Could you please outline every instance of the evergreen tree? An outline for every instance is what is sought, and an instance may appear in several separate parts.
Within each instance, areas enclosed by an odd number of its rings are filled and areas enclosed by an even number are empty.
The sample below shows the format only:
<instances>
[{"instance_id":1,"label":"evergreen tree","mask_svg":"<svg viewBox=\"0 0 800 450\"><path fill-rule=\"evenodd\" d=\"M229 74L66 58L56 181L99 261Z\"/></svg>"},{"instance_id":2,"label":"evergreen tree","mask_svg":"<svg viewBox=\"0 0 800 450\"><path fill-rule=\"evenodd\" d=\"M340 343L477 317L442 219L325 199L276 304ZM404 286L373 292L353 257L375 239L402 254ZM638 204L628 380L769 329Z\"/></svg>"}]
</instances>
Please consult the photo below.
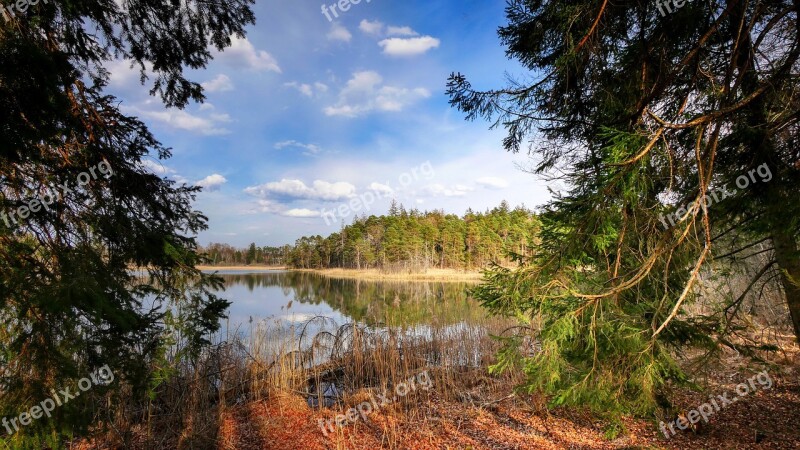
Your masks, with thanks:
<instances>
[{"instance_id":1,"label":"evergreen tree","mask_svg":"<svg viewBox=\"0 0 800 450\"><path fill-rule=\"evenodd\" d=\"M0 222L0 418L17 416L20 407L51 396L51 389L62 389L107 363L117 382L94 389L4 441L14 448L62 447L61 436L84 433L103 405L113 411L104 411L101 417L112 417L117 401L99 401L99 395L127 392L141 393L149 384L153 363L163 355L168 337L183 347L183 355L196 356L223 316L228 304L214 294L222 283L195 270L200 261L194 236L206 227L206 218L192 209L191 203L199 188L176 185L145 170L144 158L168 158L170 154L138 119L121 114L118 100L102 92L110 77L104 66L115 57L124 58L140 69L151 68L152 90L167 106L184 107L190 100L203 100L201 85L185 78L183 68L202 69L210 58L209 46L222 50L231 44L231 35L243 36L245 26L254 22L250 0L165 2L149 0L41 2L0 22L0 214L11 219ZM65 186L48 207L27 207L54 186ZM109 167L112 176L84 177L101 165ZM131 267L143 268L143 277L129 271Z\"/></svg>"},{"instance_id":2,"label":"evergreen tree","mask_svg":"<svg viewBox=\"0 0 800 450\"><path fill-rule=\"evenodd\" d=\"M507 8L508 25L498 31L507 52L533 74L533 79L488 91L476 91L462 74L452 74L447 85L451 103L470 119L483 118L506 128L505 149L515 152L525 148L539 161L535 171L543 174L555 169L573 189L546 205L542 218L541 240L533 257L521 258L518 270L496 268L477 294L495 312L528 317L542 343L542 353L521 360L507 351L495 369L521 362L529 376L528 387L554 394L554 403L588 404L599 410L649 413L655 409L668 381L685 379L672 357L674 351L695 345L714 350L721 344L748 350L726 339L733 318L729 313L746 294L733 296L709 315L688 317L681 312L694 299L699 276L711 266L722 269L758 242L772 242L771 261L749 284L749 290L773 275L781 276L795 332L800 339L800 259L797 254L800 166L797 62L800 51L797 29L798 3L787 0L743 2L736 0L690 2L668 15L659 14L659 1L619 1L509 0ZM760 171L772 174L712 203L710 194ZM659 215L681 212L674 225L664 227Z\"/></svg>"},{"instance_id":3,"label":"evergreen tree","mask_svg":"<svg viewBox=\"0 0 800 450\"><path fill-rule=\"evenodd\" d=\"M438 211L424 212L413 210L411 214L360 218L342 230L327 237L301 238L290 251L289 265L300 268L327 268L331 267L399 269L419 271L435 266L443 268L464 269L482 268L490 263L508 264L511 260L510 254L527 254L538 230L538 219L529 211L519 207L511 211L502 206L484 214L473 214L461 218Z\"/></svg>"},{"instance_id":4,"label":"evergreen tree","mask_svg":"<svg viewBox=\"0 0 800 450\"><path fill-rule=\"evenodd\" d=\"M250 265L257 261L256 260L257 256L257 251L255 243L251 243L248 249L247 256L246 265Z\"/></svg>"}]
</instances>

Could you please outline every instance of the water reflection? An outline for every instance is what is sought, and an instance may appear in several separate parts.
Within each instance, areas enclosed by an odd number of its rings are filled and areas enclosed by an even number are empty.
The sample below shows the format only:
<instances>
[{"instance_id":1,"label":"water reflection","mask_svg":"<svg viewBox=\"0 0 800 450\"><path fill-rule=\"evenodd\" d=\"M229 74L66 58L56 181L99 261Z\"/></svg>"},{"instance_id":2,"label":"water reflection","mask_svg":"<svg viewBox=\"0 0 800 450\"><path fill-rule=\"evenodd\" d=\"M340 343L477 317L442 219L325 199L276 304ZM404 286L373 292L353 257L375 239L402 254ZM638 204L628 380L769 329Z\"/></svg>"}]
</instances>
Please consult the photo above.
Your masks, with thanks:
<instances>
[{"instance_id":1,"label":"water reflection","mask_svg":"<svg viewBox=\"0 0 800 450\"><path fill-rule=\"evenodd\" d=\"M225 280L226 290L222 295L233 303L230 310L229 326L233 327L264 318L278 318L287 322L300 323L318 315L333 318L337 323L356 322L367 325L414 326L433 324L443 325L478 321L486 316L485 312L467 293L467 289L474 284L461 282L430 282L368 281L331 278L308 272L276 271L253 273L230 271L219 271L219 275Z\"/></svg>"}]
</instances>

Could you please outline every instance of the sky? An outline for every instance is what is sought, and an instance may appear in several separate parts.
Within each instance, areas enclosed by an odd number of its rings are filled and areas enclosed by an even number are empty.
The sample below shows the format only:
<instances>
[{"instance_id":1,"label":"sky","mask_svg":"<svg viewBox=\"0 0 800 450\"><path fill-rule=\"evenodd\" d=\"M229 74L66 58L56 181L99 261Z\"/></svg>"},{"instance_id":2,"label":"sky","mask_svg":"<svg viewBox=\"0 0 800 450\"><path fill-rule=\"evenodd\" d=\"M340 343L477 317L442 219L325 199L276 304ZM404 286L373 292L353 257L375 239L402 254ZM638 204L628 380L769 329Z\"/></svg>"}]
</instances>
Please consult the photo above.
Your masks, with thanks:
<instances>
[{"instance_id":1,"label":"sky","mask_svg":"<svg viewBox=\"0 0 800 450\"><path fill-rule=\"evenodd\" d=\"M548 200L547 182L520 169L532 165L527 154L508 154L502 147L503 129L490 130L487 121L465 122L463 114L451 107L445 94L447 78L452 71L464 73L477 90L503 88L508 76L523 78L530 75L514 61L507 59L496 30L505 23L505 0L463 0L421 1L362 0L343 11L330 0L323 11L323 2L265 0L254 5L257 24L248 28L246 39L234 38L233 46L218 54L205 69L188 71L190 79L203 83L207 100L202 104L193 104L182 110L165 108L124 60L110 63L111 81L107 91L120 98L123 112L141 118L164 145L172 149L173 157L162 162L154 157L144 162L148 170L178 182L203 186L194 206L209 218L209 228L197 237L202 246L216 241L236 246L293 244L300 236L317 235L328 236L357 215L385 214L393 198L408 209L438 210L461 215L469 208L480 212L497 206L501 201L533 208Z\"/></svg>"}]
</instances>

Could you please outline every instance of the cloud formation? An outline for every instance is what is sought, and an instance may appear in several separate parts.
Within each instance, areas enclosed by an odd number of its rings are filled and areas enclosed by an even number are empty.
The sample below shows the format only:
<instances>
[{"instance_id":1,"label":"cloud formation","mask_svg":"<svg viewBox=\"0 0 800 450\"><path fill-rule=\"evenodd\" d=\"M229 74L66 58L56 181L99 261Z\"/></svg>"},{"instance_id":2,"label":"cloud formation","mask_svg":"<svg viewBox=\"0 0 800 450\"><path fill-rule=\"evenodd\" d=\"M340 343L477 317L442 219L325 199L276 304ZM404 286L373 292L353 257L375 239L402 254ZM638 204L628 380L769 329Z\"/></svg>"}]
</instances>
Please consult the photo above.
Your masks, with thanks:
<instances>
[{"instance_id":1,"label":"cloud formation","mask_svg":"<svg viewBox=\"0 0 800 450\"><path fill-rule=\"evenodd\" d=\"M280 214L287 217L304 218L308 218L319 217L321 213L319 211L315 211L304 208L299 209L290 209Z\"/></svg>"},{"instance_id":2,"label":"cloud formation","mask_svg":"<svg viewBox=\"0 0 800 450\"><path fill-rule=\"evenodd\" d=\"M201 84L205 91L210 93L219 92L225 92L233 90L234 86L231 80L226 74L221 74L211 80Z\"/></svg>"},{"instance_id":3,"label":"cloud formation","mask_svg":"<svg viewBox=\"0 0 800 450\"><path fill-rule=\"evenodd\" d=\"M283 149L289 147L299 148L303 150L302 154L308 156L313 156L322 152L322 148L314 144L308 144L300 142L293 140L288 140L282 142L276 143L274 147L276 149Z\"/></svg>"},{"instance_id":4,"label":"cloud formation","mask_svg":"<svg viewBox=\"0 0 800 450\"><path fill-rule=\"evenodd\" d=\"M279 197L291 199L301 199L331 201L337 201L349 199L355 196L356 190L355 186L346 182L338 182L332 183L321 180L317 180L313 182L312 186L307 186L303 181L295 179L283 179L278 182L272 182L256 186L249 187L245 189L245 193L264 199L272 197Z\"/></svg>"},{"instance_id":5,"label":"cloud formation","mask_svg":"<svg viewBox=\"0 0 800 450\"><path fill-rule=\"evenodd\" d=\"M338 41L349 42L352 38L352 34L343 26L337 23L333 23L330 31L327 35L327 38L332 41Z\"/></svg>"},{"instance_id":6,"label":"cloud formation","mask_svg":"<svg viewBox=\"0 0 800 450\"><path fill-rule=\"evenodd\" d=\"M283 73L276 59L266 51L260 50L256 50L247 38L240 38L231 36L232 45L221 52L215 50L215 59L235 67L248 69L256 71L270 71L278 73Z\"/></svg>"},{"instance_id":7,"label":"cloud formation","mask_svg":"<svg viewBox=\"0 0 800 450\"><path fill-rule=\"evenodd\" d=\"M400 27L396 26L389 26L387 29L387 34L390 36L417 36L420 34L407 26Z\"/></svg>"},{"instance_id":8,"label":"cloud formation","mask_svg":"<svg viewBox=\"0 0 800 450\"><path fill-rule=\"evenodd\" d=\"M368 187L369 190L386 195L390 195L394 193L394 189L387 185L375 182L372 182Z\"/></svg>"},{"instance_id":9,"label":"cloud formation","mask_svg":"<svg viewBox=\"0 0 800 450\"><path fill-rule=\"evenodd\" d=\"M162 178L168 178L175 181L180 184L185 184L189 181L184 177L179 175L177 171L163 164L160 160L150 159L143 159L140 164L148 171Z\"/></svg>"},{"instance_id":10,"label":"cloud formation","mask_svg":"<svg viewBox=\"0 0 800 450\"><path fill-rule=\"evenodd\" d=\"M218 125L221 123L226 123L231 121L230 116L226 114L211 114L207 117L201 117L190 113L184 110L176 109L148 110L135 107L129 107L123 109L141 117L159 122L171 128L196 132L207 136L228 134L230 132L225 128Z\"/></svg>"},{"instance_id":11,"label":"cloud formation","mask_svg":"<svg viewBox=\"0 0 800 450\"><path fill-rule=\"evenodd\" d=\"M402 88L384 85L382 77L376 72L372 71L356 72L339 94L339 102L333 106L326 107L324 111L326 115L331 116L355 117L373 111L396 112L401 111L418 100L430 97L430 92L423 88Z\"/></svg>"},{"instance_id":12,"label":"cloud formation","mask_svg":"<svg viewBox=\"0 0 800 450\"><path fill-rule=\"evenodd\" d=\"M294 81L285 83L284 84L285 87L289 87L295 89L303 95L309 97L313 97L315 92L319 95L324 93L328 91L328 86L323 83L319 82L315 82L313 85L309 84Z\"/></svg>"},{"instance_id":13,"label":"cloud formation","mask_svg":"<svg viewBox=\"0 0 800 450\"><path fill-rule=\"evenodd\" d=\"M385 24L377 20L371 21L365 19L360 22L359 29L366 34L376 36L384 35L391 36L417 36L420 34L408 26L389 26L384 29Z\"/></svg>"},{"instance_id":14,"label":"cloud formation","mask_svg":"<svg viewBox=\"0 0 800 450\"><path fill-rule=\"evenodd\" d=\"M199 181L195 183L197 186L201 187L206 191L214 191L218 190L223 184L227 183L227 179L223 176L217 173L210 175Z\"/></svg>"},{"instance_id":15,"label":"cloud formation","mask_svg":"<svg viewBox=\"0 0 800 450\"><path fill-rule=\"evenodd\" d=\"M378 43L383 49L383 53L390 56L401 57L405 57L416 56L424 53L431 49L439 47L440 43L439 39L428 36L405 38L391 38L382 40Z\"/></svg>"},{"instance_id":16,"label":"cloud formation","mask_svg":"<svg viewBox=\"0 0 800 450\"><path fill-rule=\"evenodd\" d=\"M373 35L377 35L381 34L384 26L382 22L375 20L376 21L371 21L364 19L359 23L359 29L363 32L367 34Z\"/></svg>"},{"instance_id":17,"label":"cloud formation","mask_svg":"<svg viewBox=\"0 0 800 450\"><path fill-rule=\"evenodd\" d=\"M152 173L164 177L176 173L176 171L166 166L159 161L152 160L148 159L141 160L141 165L146 169Z\"/></svg>"}]
</instances>

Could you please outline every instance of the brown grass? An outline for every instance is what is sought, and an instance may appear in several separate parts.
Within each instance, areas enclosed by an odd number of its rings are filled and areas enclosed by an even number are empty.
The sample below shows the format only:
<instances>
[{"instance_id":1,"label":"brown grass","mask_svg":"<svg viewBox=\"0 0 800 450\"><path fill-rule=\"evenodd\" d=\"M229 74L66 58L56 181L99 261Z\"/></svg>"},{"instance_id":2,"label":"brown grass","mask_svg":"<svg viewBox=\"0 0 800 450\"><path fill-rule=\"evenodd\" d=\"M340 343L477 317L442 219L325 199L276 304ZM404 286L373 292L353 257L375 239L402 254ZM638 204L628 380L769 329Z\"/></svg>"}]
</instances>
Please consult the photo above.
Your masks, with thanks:
<instances>
[{"instance_id":1,"label":"brown grass","mask_svg":"<svg viewBox=\"0 0 800 450\"><path fill-rule=\"evenodd\" d=\"M249 271L247 270L258 271L286 270L288 269L284 266L273 266L251 265L217 266L200 265L195 267L202 271L228 270Z\"/></svg>"},{"instance_id":2,"label":"brown grass","mask_svg":"<svg viewBox=\"0 0 800 450\"><path fill-rule=\"evenodd\" d=\"M229 270L246 271L260 271L283 270L314 273L334 278L341 278L367 280L373 281L388 280L415 281L480 281L482 274L478 271L468 271L453 269L443 269L431 268L422 270L406 271L386 271L378 269L344 269L340 268L324 269L296 269L280 266L239 265L229 266L216 266L200 265L196 268L203 271Z\"/></svg>"},{"instance_id":3,"label":"brown grass","mask_svg":"<svg viewBox=\"0 0 800 450\"><path fill-rule=\"evenodd\" d=\"M376 269L347 269L336 268L332 269L297 269L295 270L310 272L334 278L342 278L366 280L390 280L413 281L450 281L454 282L465 281L480 281L482 274L477 271L464 271L453 269L429 269L419 272L387 272Z\"/></svg>"},{"instance_id":4,"label":"brown grass","mask_svg":"<svg viewBox=\"0 0 800 450\"><path fill-rule=\"evenodd\" d=\"M500 375L489 375L487 368L492 363L499 343L489 335L503 335L511 324L505 319L487 318L479 324L448 326L434 324L420 329L377 329L355 324L337 326L328 319L320 317L291 328L275 320L254 321L241 337L226 336L224 341L205 352L197 363L184 365L155 389L155 399L138 405L126 404L110 425L111 431L98 439L72 447L77 449L156 448L235 450L284 449L561 449L568 448L597 449L800 449L800 397L798 348L788 335L780 346L786 350L770 357L775 386L720 411L701 434L682 433L666 441L650 420L624 418L625 432L613 441L604 437L605 423L585 411L561 408L549 412L543 396L513 391L523 380L523 374L513 370ZM398 384L427 371L432 388L414 390L370 414L366 421L360 419L326 434L319 428L318 420L329 420L380 394L392 396ZM742 357L731 352L724 356L706 385L709 394L730 391L746 370ZM322 409L312 400L322 398L323 382L335 382L342 395ZM709 395L685 392L679 393L679 403L688 408L706 401ZM525 353L536 348L531 341L526 341Z\"/></svg>"},{"instance_id":5,"label":"brown grass","mask_svg":"<svg viewBox=\"0 0 800 450\"><path fill-rule=\"evenodd\" d=\"M434 389L412 391L386 410L410 419L418 416L421 405L435 398L462 402L465 386L484 385L488 378L486 370L498 348L498 342L489 335L502 333L510 326L506 319L486 318L482 324L433 325L422 330L383 328L377 329L355 324L337 326L328 319L319 317L303 324L290 326L275 320L254 321L243 336L229 336L221 343L210 348L195 363L171 361L179 369L155 388L153 399L137 404L126 403L115 419L108 434L87 448L238 448L236 435L264 437L264 432L253 431L254 420L239 421L248 410L266 405L284 405L291 397L293 405L310 402L302 412L318 440L325 437L310 414L319 409L312 401L324 402L324 383L333 382L341 393L330 406L347 409L361 402L370 394L390 392L400 383L427 370ZM491 384L504 390L520 382L519 374L510 373L494 379ZM403 435L386 428L387 438L394 448L403 448ZM469 396L470 401L484 401ZM488 384L483 388L489 396Z\"/></svg>"}]
</instances>

